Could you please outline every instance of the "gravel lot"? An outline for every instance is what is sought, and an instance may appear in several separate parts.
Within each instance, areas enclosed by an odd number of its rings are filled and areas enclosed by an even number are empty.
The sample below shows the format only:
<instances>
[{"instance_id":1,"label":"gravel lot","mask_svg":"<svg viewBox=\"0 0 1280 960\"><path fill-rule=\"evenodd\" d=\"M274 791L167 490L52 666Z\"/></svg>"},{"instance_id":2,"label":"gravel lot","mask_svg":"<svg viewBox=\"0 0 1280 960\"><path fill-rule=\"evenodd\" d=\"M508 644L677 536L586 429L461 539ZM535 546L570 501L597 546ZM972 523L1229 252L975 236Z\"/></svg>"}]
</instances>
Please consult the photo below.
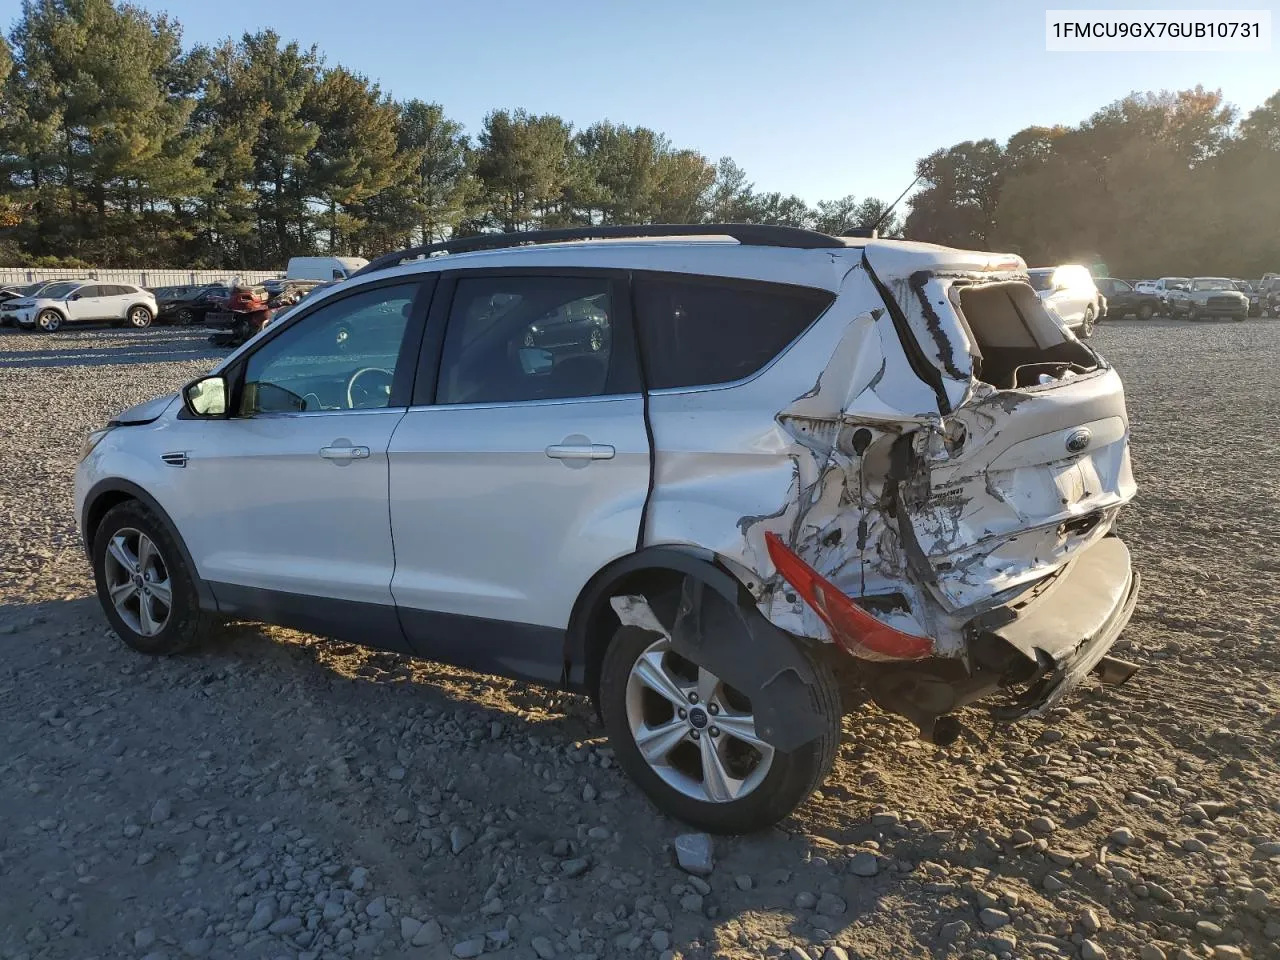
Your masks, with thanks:
<instances>
[{"instance_id":1,"label":"gravel lot","mask_svg":"<svg viewBox=\"0 0 1280 960\"><path fill-rule=\"evenodd\" d=\"M1051 957L1280 957L1280 670L1276 654L1280 575L1276 533L1280 509L1280 322L1193 324L1158 321L1103 324L1094 340L1126 376L1140 494L1121 522L1144 576L1144 598L1118 652L1145 667L1124 689L1085 688L1055 722L995 731L982 713L968 713L971 735L946 751L914 741L908 724L873 710L846 721L846 745L822 794L770 834L715 842L715 869L704 878L679 869L671 852L682 826L655 813L616 769L586 703L530 687L279 630L242 626L208 650L168 661L135 656L108 634L73 527L70 478L82 435L124 406L174 388L215 358L196 333L76 329L53 337L0 330L0 958L287 957L652 957Z\"/></svg>"}]
</instances>

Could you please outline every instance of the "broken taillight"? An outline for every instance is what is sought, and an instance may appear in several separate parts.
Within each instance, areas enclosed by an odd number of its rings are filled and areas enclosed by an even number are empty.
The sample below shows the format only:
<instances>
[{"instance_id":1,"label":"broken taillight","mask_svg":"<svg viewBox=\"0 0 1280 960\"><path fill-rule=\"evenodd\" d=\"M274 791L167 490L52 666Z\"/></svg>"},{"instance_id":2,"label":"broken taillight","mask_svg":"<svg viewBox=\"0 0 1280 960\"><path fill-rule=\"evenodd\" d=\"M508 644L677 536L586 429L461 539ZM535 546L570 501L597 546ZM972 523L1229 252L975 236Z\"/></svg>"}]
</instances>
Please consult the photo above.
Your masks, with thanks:
<instances>
[{"instance_id":1,"label":"broken taillight","mask_svg":"<svg viewBox=\"0 0 1280 960\"><path fill-rule=\"evenodd\" d=\"M868 660L922 659L933 655L933 642L928 638L905 633L885 624L869 613L814 570L784 544L776 533L766 532L765 537L768 553L776 569L827 625L835 642L851 655Z\"/></svg>"}]
</instances>

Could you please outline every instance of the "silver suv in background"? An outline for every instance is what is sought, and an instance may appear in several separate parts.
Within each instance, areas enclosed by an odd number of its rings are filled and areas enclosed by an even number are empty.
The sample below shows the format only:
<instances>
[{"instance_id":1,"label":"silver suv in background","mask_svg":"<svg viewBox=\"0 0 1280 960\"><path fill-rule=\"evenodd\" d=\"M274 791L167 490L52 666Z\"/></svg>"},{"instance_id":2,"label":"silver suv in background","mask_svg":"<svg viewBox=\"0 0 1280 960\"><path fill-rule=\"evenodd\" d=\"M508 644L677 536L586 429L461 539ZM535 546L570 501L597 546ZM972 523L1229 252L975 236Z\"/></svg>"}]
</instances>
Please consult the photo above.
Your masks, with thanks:
<instances>
[{"instance_id":1,"label":"silver suv in background","mask_svg":"<svg viewBox=\"0 0 1280 960\"><path fill-rule=\"evenodd\" d=\"M1133 670L1107 653L1134 610L1139 581L1113 523L1134 492L1123 389L1116 371L1042 306L1018 257L761 225L600 227L467 238L390 255L302 303L183 391L132 408L89 437L75 478L76 508L104 613L121 640L143 653L165 654L191 647L219 617L256 619L586 693L594 698L621 765L662 810L709 831L750 832L786 817L829 773L854 687L943 745L960 736L959 708L985 699L1001 721L1044 715L1091 672L1118 683Z\"/></svg>"},{"instance_id":2,"label":"silver suv in background","mask_svg":"<svg viewBox=\"0 0 1280 960\"><path fill-rule=\"evenodd\" d=\"M1053 307L1071 329L1083 338L1091 337L1096 320L1105 313L1104 304L1090 272L1083 265L1068 265L1034 268L1029 271L1030 282L1043 302Z\"/></svg>"},{"instance_id":3,"label":"silver suv in background","mask_svg":"<svg viewBox=\"0 0 1280 960\"><path fill-rule=\"evenodd\" d=\"M0 312L14 320L19 327L36 328L47 333L57 332L64 324L76 322L104 322L126 323L137 329L148 327L156 316L158 309L154 294L135 285L88 280L59 282L45 287L32 297L9 301L0 306Z\"/></svg>"}]
</instances>

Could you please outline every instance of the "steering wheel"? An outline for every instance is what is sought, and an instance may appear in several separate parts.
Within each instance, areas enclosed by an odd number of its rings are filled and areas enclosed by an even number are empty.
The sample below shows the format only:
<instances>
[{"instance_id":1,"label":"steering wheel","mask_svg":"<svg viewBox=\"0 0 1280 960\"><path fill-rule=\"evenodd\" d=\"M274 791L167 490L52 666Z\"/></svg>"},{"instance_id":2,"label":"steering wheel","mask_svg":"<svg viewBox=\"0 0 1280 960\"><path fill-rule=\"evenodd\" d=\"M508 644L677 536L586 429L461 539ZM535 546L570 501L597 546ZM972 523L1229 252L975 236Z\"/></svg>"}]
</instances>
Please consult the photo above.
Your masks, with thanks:
<instances>
[{"instance_id":1,"label":"steering wheel","mask_svg":"<svg viewBox=\"0 0 1280 960\"><path fill-rule=\"evenodd\" d=\"M346 383L346 395L349 409L380 408L387 405L393 379L392 371L376 367L366 367L355 370Z\"/></svg>"}]
</instances>

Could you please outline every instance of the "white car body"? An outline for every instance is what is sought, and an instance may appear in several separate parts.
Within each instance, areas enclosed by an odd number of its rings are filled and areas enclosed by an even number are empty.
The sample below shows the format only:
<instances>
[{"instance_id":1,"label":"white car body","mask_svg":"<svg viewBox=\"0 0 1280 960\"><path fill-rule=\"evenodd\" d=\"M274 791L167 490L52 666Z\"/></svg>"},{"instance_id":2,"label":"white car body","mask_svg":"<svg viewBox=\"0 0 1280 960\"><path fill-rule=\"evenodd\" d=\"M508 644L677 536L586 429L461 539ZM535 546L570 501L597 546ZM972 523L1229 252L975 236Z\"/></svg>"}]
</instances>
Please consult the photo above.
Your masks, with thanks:
<instances>
[{"instance_id":1,"label":"white car body","mask_svg":"<svg viewBox=\"0 0 1280 960\"><path fill-rule=\"evenodd\" d=\"M684 643L644 578L670 574L736 599L738 614L756 624L752 649L718 657L721 677L741 663L771 664L793 640L836 645L876 678L887 661L921 660L982 678L986 653L974 647L975 624L987 624L1004 654L1049 677L1018 714L1043 713L1099 662L1131 613L1137 587L1123 543L1110 535L1118 511L1134 496L1123 391L1118 374L1041 305L1019 258L907 242L822 238L812 249L713 239L559 243L439 256L373 268L304 302L218 365L230 386L287 362L291 343L323 343L351 309L376 331L403 316L426 332L401 341L383 406L357 409L352 390L368 368L359 357L345 386L350 408L332 409L295 378L288 410L205 419L174 394L134 408L94 439L75 476L76 511L88 543L111 505L135 497L167 521L194 569L204 609L277 622L508 675L592 690L601 652L601 623L633 624ZM465 300L462 284L525 275L598 279L615 304L633 303L646 332L669 317L640 296L645 289L688 289L670 304L671 331L682 335L701 290L746 290L815 304L799 335L742 377L642 388L665 358L692 356L677 345L647 355L634 389L624 373L601 393L523 400L439 402L466 364L448 361L449 335L479 303L496 331L513 300ZM843 598L868 598L855 631L794 589L796 564L805 565ZM986 679L940 706L921 705L885 679L877 695L928 730L939 715L1004 681ZM615 307L609 378L627 367L629 308ZM1074 597L1065 627L1031 630L1034 610ZM736 316L727 313L722 348L734 353ZM549 376L589 367L552 357Z\"/></svg>"},{"instance_id":2,"label":"white car body","mask_svg":"<svg viewBox=\"0 0 1280 960\"><path fill-rule=\"evenodd\" d=\"M1072 330L1084 326L1087 319L1095 320L1104 314L1104 304L1088 269L1079 265L1063 265L1055 267L1031 268L1029 274L1041 300L1052 306Z\"/></svg>"},{"instance_id":3,"label":"white car body","mask_svg":"<svg viewBox=\"0 0 1280 960\"><path fill-rule=\"evenodd\" d=\"M369 260L359 257L321 256L312 257L292 257L288 262L286 273L286 280L308 280L320 282L328 282L345 279L368 264Z\"/></svg>"},{"instance_id":4,"label":"white car body","mask_svg":"<svg viewBox=\"0 0 1280 960\"><path fill-rule=\"evenodd\" d=\"M145 326L156 316L158 309L154 294L135 285L93 280L81 281L68 281L65 287L46 288L41 295L34 298L11 301L0 306L0 312L13 318L19 326L29 328L37 326L42 315L56 313L61 323L126 321L139 306L148 310Z\"/></svg>"},{"instance_id":5,"label":"white car body","mask_svg":"<svg viewBox=\"0 0 1280 960\"><path fill-rule=\"evenodd\" d=\"M1176 286L1180 285L1184 285L1190 282L1190 278L1184 277L1162 277L1154 282L1151 292L1155 293L1160 299L1162 303L1167 305L1169 292Z\"/></svg>"},{"instance_id":6,"label":"white car body","mask_svg":"<svg viewBox=\"0 0 1280 960\"><path fill-rule=\"evenodd\" d=\"M1134 287L1135 292L1143 294L1153 294L1157 293L1157 286L1156 281L1143 280L1137 282Z\"/></svg>"}]
</instances>

